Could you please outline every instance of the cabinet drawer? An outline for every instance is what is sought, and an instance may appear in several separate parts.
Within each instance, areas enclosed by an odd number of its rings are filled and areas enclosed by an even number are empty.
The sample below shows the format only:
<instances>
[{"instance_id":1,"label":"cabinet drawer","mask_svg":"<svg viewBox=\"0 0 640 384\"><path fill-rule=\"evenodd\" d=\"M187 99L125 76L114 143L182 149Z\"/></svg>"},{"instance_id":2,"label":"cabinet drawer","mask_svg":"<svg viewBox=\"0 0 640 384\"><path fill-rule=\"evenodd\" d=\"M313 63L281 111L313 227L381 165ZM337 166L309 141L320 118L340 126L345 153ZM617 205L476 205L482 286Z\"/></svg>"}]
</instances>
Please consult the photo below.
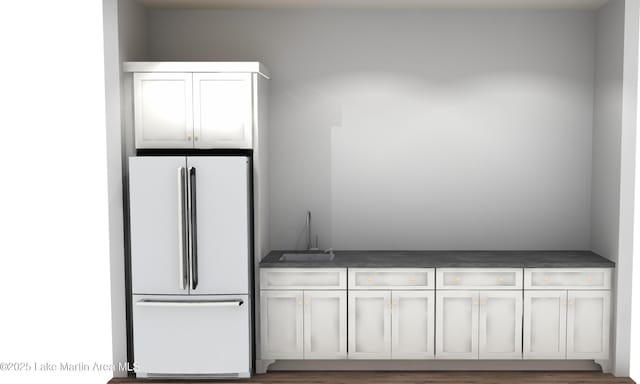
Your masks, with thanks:
<instances>
[{"instance_id":1,"label":"cabinet drawer","mask_svg":"<svg viewBox=\"0 0 640 384\"><path fill-rule=\"evenodd\" d=\"M489 289L494 290L507 289L511 290L516 289L522 289L523 279L523 273L522 269L506 268L486 268L478 269L456 268L445 268L436 270L436 283L437 289L461 290L470 289Z\"/></svg>"},{"instance_id":2,"label":"cabinet drawer","mask_svg":"<svg viewBox=\"0 0 640 384\"><path fill-rule=\"evenodd\" d=\"M389 269L367 268L361 269L348 269L348 283L349 289L355 290L362 289L372 290L377 289L387 289L430 290L435 288L434 273L434 268L415 268L401 269L397 268Z\"/></svg>"},{"instance_id":3,"label":"cabinet drawer","mask_svg":"<svg viewBox=\"0 0 640 384\"><path fill-rule=\"evenodd\" d=\"M325 269L317 268L269 268L260 270L260 289L276 289L280 290L285 289L346 289L346 269L336 268L329 268Z\"/></svg>"},{"instance_id":4,"label":"cabinet drawer","mask_svg":"<svg viewBox=\"0 0 640 384\"><path fill-rule=\"evenodd\" d=\"M573 289L577 290L584 289L611 289L611 268L582 268L578 269L570 268L556 268L552 269L542 268L530 268L525 270L525 277L524 279L525 289Z\"/></svg>"}]
</instances>

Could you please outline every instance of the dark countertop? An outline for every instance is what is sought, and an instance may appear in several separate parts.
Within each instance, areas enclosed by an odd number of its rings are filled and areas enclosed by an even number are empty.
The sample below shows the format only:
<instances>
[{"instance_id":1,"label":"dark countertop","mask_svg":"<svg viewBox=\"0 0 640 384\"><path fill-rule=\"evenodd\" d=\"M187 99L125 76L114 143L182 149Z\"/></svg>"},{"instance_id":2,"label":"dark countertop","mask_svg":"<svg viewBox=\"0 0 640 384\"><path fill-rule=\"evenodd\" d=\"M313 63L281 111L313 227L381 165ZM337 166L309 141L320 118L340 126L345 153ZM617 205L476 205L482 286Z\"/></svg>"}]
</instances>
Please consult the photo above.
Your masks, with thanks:
<instances>
[{"instance_id":1,"label":"dark countertop","mask_svg":"<svg viewBox=\"0 0 640 384\"><path fill-rule=\"evenodd\" d=\"M277 261L283 253L305 253L305 251L271 251L260 263L260 267L265 268L456 268L550 268L611 268L615 266L613 262L590 251L334 251L336 257L330 261L298 262L286 261Z\"/></svg>"}]
</instances>

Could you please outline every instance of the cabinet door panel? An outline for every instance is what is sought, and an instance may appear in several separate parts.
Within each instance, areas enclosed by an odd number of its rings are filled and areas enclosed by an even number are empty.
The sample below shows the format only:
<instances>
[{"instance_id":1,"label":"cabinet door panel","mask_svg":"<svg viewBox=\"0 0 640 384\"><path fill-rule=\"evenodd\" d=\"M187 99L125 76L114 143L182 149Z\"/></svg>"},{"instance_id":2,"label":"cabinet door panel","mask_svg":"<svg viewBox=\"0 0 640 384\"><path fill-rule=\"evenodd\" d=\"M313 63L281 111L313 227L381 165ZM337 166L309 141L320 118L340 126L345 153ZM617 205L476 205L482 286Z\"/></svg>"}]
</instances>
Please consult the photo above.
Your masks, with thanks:
<instances>
[{"instance_id":1,"label":"cabinet door panel","mask_svg":"<svg viewBox=\"0 0 640 384\"><path fill-rule=\"evenodd\" d=\"M566 356L566 307L567 291L524 291L524 319L523 330L524 340L523 357L526 359L564 359Z\"/></svg>"},{"instance_id":2,"label":"cabinet door panel","mask_svg":"<svg viewBox=\"0 0 640 384\"><path fill-rule=\"evenodd\" d=\"M397 359L420 359L433 358L434 354L434 313L435 307L433 291L392 291L392 358Z\"/></svg>"},{"instance_id":3,"label":"cabinet door panel","mask_svg":"<svg viewBox=\"0 0 640 384\"><path fill-rule=\"evenodd\" d=\"M136 148L193 148L192 134L193 130L192 93L192 73L134 73L134 111Z\"/></svg>"},{"instance_id":4,"label":"cabinet door panel","mask_svg":"<svg viewBox=\"0 0 640 384\"><path fill-rule=\"evenodd\" d=\"M391 357L390 328L391 318L390 307L391 305L390 300L391 296L389 291L357 291L349 292L348 325L349 351L347 356L351 359L387 359Z\"/></svg>"},{"instance_id":5,"label":"cabinet door panel","mask_svg":"<svg viewBox=\"0 0 640 384\"><path fill-rule=\"evenodd\" d=\"M129 189L130 211L132 288L133 294L188 294L188 283L183 282L186 265L181 249L181 239L179 191L182 185L178 177L179 168L186 168L186 157L131 157L129 163Z\"/></svg>"},{"instance_id":6,"label":"cabinet door panel","mask_svg":"<svg viewBox=\"0 0 640 384\"><path fill-rule=\"evenodd\" d=\"M347 314L346 291L304 291L304 359L337 359L346 358L347 350Z\"/></svg>"},{"instance_id":7,"label":"cabinet door panel","mask_svg":"<svg viewBox=\"0 0 640 384\"><path fill-rule=\"evenodd\" d=\"M479 324L479 359L522 359L522 307L523 295L522 291L489 291L480 293Z\"/></svg>"},{"instance_id":8,"label":"cabinet door panel","mask_svg":"<svg viewBox=\"0 0 640 384\"><path fill-rule=\"evenodd\" d=\"M569 291L568 295L567 332L567 359L609 359L610 308L610 291Z\"/></svg>"},{"instance_id":9,"label":"cabinet door panel","mask_svg":"<svg viewBox=\"0 0 640 384\"><path fill-rule=\"evenodd\" d=\"M466 291L438 291L436 295L436 357L444 359L478 359L478 293Z\"/></svg>"},{"instance_id":10,"label":"cabinet door panel","mask_svg":"<svg viewBox=\"0 0 640 384\"><path fill-rule=\"evenodd\" d=\"M194 140L196 148L251 148L252 144L253 115L252 82L250 73L195 73L194 78Z\"/></svg>"},{"instance_id":11,"label":"cabinet door panel","mask_svg":"<svg viewBox=\"0 0 640 384\"><path fill-rule=\"evenodd\" d=\"M303 359L303 291L263 291L261 294L261 305L260 309L261 325L261 339L262 359Z\"/></svg>"}]
</instances>

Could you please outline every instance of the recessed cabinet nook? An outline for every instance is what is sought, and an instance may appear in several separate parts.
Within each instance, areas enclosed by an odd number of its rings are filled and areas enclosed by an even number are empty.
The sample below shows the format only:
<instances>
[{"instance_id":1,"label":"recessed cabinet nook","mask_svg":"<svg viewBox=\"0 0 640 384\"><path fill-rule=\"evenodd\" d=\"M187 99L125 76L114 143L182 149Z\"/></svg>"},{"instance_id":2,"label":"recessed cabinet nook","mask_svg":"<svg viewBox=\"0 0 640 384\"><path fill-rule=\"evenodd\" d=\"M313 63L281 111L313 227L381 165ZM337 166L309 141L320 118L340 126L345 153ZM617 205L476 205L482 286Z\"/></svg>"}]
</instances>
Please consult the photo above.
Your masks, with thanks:
<instances>
[{"instance_id":1,"label":"recessed cabinet nook","mask_svg":"<svg viewBox=\"0 0 640 384\"><path fill-rule=\"evenodd\" d=\"M131 372L113 372L118 377L185 380L245 378L273 371L338 370L598 371L629 377L635 168L640 0L457 0L322 1L240 0L104 0L104 21L114 366L134 366Z\"/></svg>"}]
</instances>

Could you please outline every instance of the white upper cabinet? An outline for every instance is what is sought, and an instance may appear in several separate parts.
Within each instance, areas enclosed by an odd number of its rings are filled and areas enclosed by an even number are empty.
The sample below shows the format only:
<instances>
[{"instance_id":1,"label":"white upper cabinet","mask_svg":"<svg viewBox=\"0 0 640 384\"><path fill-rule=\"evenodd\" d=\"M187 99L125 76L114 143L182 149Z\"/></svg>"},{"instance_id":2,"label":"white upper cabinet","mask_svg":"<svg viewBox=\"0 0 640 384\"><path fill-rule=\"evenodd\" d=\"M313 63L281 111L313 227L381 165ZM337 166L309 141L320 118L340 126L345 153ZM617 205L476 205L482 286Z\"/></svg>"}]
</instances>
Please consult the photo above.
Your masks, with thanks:
<instances>
[{"instance_id":1,"label":"white upper cabinet","mask_svg":"<svg viewBox=\"0 0 640 384\"><path fill-rule=\"evenodd\" d=\"M253 112L252 91L252 81L250 73L193 73L194 117L194 147L199 148L251 148L252 144Z\"/></svg>"},{"instance_id":2,"label":"white upper cabinet","mask_svg":"<svg viewBox=\"0 0 640 384\"><path fill-rule=\"evenodd\" d=\"M193 148L193 106L192 73L134 73L134 111L136 148Z\"/></svg>"},{"instance_id":3,"label":"white upper cabinet","mask_svg":"<svg viewBox=\"0 0 640 384\"><path fill-rule=\"evenodd\" d=\"M184 149L190 148L201 149L253 149L255 128L259 119L258 112L258 94L265 98L264 91L258 92L261 77L269 79L268 71L259 62L125 62L123 66L124 71L133 73L133 84L135 145L137 149L167 148Z\"/></svg>"},{"instance_id":4,"label":"white upper cabinet","mask_svg":"<svg viewBox=\"0 0 640 384\"><path fill-rule=\"evenodd\" d=\"M567 316L567 359L607 359L609 355L610 309L610 291L568 291Z\"/></svg>"}]
</instances>

